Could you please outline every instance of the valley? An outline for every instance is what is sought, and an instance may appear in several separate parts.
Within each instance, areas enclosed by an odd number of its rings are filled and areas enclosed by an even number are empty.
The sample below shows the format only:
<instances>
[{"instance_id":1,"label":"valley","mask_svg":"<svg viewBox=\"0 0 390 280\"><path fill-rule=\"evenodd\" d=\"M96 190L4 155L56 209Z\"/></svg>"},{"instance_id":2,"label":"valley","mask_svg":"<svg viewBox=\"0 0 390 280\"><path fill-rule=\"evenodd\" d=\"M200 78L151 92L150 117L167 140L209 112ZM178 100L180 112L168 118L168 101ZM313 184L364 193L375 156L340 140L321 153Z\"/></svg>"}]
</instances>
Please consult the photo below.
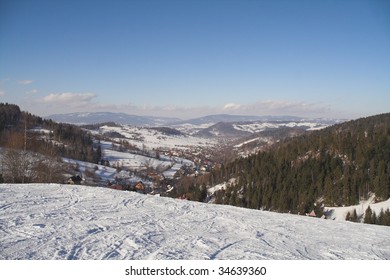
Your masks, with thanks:
<instances>
[{"instance_id":1,"label":"valley","mask_svg":"<svg viewBox=\"0 0 390 280\"><path fill-rule=\"evenodd\" d=\"M75 170L80 170L80 174L88 184L106 186L111 184L130 185L142 181L146 186L146 192L155 194L168 195L166 192L175 188L177 184L183 184L183 177L196 177L209 172L227 162L239 156L246 156L266 149L282 139L295 136L314 129L320 129L331 124L329 120L320 122L319 120L307 121L303 120L299 121L295 117L290 117L290 121L282 116L280 121L274 117L274 120L268 120L264 117L254 121L255 117L233 116L209 116L202 118L180 122L176 121L169 126L147 126L150 122L150 118L140 126L116 123L112 121L120 118L124 119L123 115L117 116L100 113L98 118L109 121L101 124L92 124L94 114L81 114L79 120L84 124L80 126L93 136L95 149L100 146L101 152L100 162L93 165L65 159L65 162L76 165ZM64 114L60 117L53 116L60 120L66 120ZM70 123L75 117L73 113L69 117ZM131 123L131 116L125 119Z\"/></svg>"},{"instance_id":2,"label":"valley","mask_svg":"<svg viewBox=\"0 0 390 280\"><path fill-rule=\"evenodd\" d=\"M366 208L355 213L350 208L348 218L345 212L333 216L332 207L354 206L370 198L375 202L386 201L388 166L380 157L388 148L386 132L387 114L348 122L338 120L304 119L290 116L268 117L217 115L190 120L164 119L109 113L85 113L53 116L65 122L60 122L31 115L12 105L2 105L7 112L0 139L1 162L0 183L67 183L114 189L188 200L307 215L313 212L316 217L340 218L363 222ZM387 224L387 209L375 211L382 218L374 217L373 223ZM352 134L358 138L363 134L365 143L359 146ZM139 125L116 123L118 119L139 123ZM79 125L69 124L75 119L80 121ZM370 170L375 175L370 177L364 175ZM105 123L94 123L95 118ZM385 143L379 149L378 142Z\"/></svg>"}]
</instances>

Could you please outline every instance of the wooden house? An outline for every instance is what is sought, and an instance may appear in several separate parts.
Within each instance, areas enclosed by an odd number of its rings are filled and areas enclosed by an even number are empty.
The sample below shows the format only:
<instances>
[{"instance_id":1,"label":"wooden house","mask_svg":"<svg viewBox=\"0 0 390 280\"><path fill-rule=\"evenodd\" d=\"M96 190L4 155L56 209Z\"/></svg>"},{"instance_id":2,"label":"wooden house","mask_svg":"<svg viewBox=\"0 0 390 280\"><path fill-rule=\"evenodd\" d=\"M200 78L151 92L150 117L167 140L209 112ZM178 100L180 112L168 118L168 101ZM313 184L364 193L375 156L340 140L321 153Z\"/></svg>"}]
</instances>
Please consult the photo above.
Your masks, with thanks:
<instances>
[{"instance_id":1,"label":"wooden house","mask_svg":"<svg viewBox=\"0 0 390 280\"><path fill-rule=\"evenodd\" d=\"M146 193L145 186L142 182L143 181L140 181L136 183L134 187L134 190L138 192L145 193Z\"/></svg>"}]
</instances>

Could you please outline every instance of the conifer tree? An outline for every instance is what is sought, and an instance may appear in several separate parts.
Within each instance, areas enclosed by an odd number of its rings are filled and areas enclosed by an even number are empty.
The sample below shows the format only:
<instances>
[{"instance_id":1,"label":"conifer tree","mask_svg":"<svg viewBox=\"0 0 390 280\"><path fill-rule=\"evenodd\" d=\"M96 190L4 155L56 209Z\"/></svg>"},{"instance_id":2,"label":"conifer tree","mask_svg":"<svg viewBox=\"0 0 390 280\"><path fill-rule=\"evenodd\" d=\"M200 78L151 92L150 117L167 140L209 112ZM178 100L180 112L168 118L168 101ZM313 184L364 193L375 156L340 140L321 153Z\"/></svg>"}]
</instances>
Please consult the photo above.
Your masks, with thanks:
<instances>
[{"instance_id":1,"label":"conifer tree","mask_svg":"<svg viewBox=\"0 0 390 280\"><path fill-rule=\"evenodd\" d=\"M354 209L351 216L351 221L356 222L358 222L358 219L356 209Z\"/></svg>"},{"instance_id":2,"label":"conifer tree","mask_svg":"<svg viewBox=\"0 0 390 280\"><path fill-rule=\"evenodd\" d=\"M372 211L370 207L369 205L365 212L364 219L364 223L371 224L373 223L372 218Z\"/></svg>"},{"instance_id":3,"label":"conifer tree","mask_svg":"<svg viewBox=\"0 0 390 280\"><path fill-rule=\"evenodd\" d=\"M389 207L384 213L384 217L383 221L384 225L389 226L390 226L390 212Z\"/></svg>"},{"instance_id":4,"label":"conifer tree","mask_svg":"<svg viewBox=\"0 0 390 280\"><path fill-rule=\"evenodd\" d=\"M377 223L380 225L385 225L385 215L383 209L384 208L382 208L379 215L378 216Z\"/></svg>"},{"instance_id":5,"label":"conifer tree","mask_svg":"<svg viewBox=\"0 0 390 280\"><path fill-rule=\"evenodd\" d=\"M372 214L371 220L371 224L378 224L377 216L375 211L373 211Z\"/></svg>"}]
</instances>

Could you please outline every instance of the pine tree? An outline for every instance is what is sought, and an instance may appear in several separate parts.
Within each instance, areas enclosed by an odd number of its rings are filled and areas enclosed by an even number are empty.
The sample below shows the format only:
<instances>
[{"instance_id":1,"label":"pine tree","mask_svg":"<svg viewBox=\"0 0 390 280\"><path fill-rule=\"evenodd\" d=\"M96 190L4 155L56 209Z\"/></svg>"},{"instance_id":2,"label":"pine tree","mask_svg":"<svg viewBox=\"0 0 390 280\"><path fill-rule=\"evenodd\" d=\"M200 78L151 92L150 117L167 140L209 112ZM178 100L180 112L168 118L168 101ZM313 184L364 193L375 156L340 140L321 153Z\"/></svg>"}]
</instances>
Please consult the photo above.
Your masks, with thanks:
<instances>
[{"instance_id":1,"label":"pine tree","mask_svg":"<svg viewBox=\"0 0 390 280\"><path fill-rule=\"evenodd\" d=\"M379 215L378 216L377 223L380 225L385 225L385 215L383 209L384 208L382 208Z\"/></svg>"},{"instance_id":2,"label":"pine tree","mask_svg":"<svg viewBox=\"0 0 390 280\"><path fill-rule=\"evenodd\" d=\"M351 221L356 222L358 222L358 219L356 209L354 209L351 216Z\"/></svg>"},{"instance_id":3,"label":"pine tree","mask_svg":"<svg viewBox=\"0 0 390 280\"><path fill-rule=\"evenodd\" d=\"M378 224L377 216L375 211L373 211L371 219L371 224Z\"/></svg>"},{"instance_id":4,"label":"pine tree","mask_svg":"<svg viewBox=\"0 0 390 280\"><path fill-rule=\"evenodd\" d=\"M383 218L384 225L389 226L390 226L390 212L389 207L384 213L384 220Z\"/></svg>"},{"instance_id":5,"label":"pine tree","mask_svg":"<svg viewBox=\"0 0 390 280\"><path fill-rule=\"evenodd\" d=\"M374 223L372 221L372 211L370 207L369 205L365 212L364 219L364 223L370 224Z\"/></svg>"},{"instance_id":6,"label":"pine tree","mask_svg":"<svg viewBox=\"0 0 390 280\"><path fill-rule=\"evenodd\" d=\"M102 151L100 143L99 144L97 148L96 155L96 163L99 163L101 161L102 157Z\"/></svg>"}]
</instances>

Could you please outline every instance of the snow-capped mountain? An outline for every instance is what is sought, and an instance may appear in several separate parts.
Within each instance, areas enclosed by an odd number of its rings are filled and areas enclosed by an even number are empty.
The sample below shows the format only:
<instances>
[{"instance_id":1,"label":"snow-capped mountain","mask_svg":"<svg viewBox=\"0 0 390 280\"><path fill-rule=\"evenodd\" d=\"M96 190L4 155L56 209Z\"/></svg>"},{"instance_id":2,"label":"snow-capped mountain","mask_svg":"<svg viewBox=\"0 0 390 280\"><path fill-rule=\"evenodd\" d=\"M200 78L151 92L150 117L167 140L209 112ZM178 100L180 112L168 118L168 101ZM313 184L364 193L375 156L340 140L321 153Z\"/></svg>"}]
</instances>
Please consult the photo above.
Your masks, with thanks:
<instances>
[{"instance_id":1,"label":"snow-capped mountain","mask_svg":"<svg viewBox=\"0 0 390 280\"><path fill-rule=\"evenodd\" d=\"M141 126L148 126L171 125L177 126L188 125L201 126L205 124L215 124L219 122L241 122L264 121L299 121L303 118L292 116L254 116L234 115L224 114L210 115L193 119L183 120L176 118L132 115L123 113L105 112L77 112L79 113L56 114L47 116L47 118L60 122L82 125L87 124L91 124L111 122L122 124Z\"/></svg>"},{"instance_id":2,"label":"snow-capped mountain","mask_svg":"<svg viewBox=\"0 0 390 280\"><path fill-rule=\"evenodd\" d=\"M319 219L311 217L277 213L226 206L193 202L101 188L74 185L40 184L19 185L4 184L0 186L0 259L6 260L27 259L86 259L90 260L111 259L181 259L232 259L258 260L271 259L283 260L288 259L390 259L390 232L387 227L372 225Z\"/></svg>"},{"instance_id":3,"label":"snow-capped mountain","mask_svg":"<svg viewBox=\"0 0 390 280\"><path fill-rule=\"evenodd\" d=\"M228 123L235 122L242 122L265 121L283 121L281 120L298 121L303 118L292 116L252 116L240 115L220 114L210 115L202 117L186 120L175 123L176 125L183 124L201 125L205 123L213 123L224 122Z\"/></svg>"},{"instance_id":4,"label":"snow-capped mountain","mask_svg":"<svg viewBox=\"0 0 390 280\"><path fill-rule=\"evenodd\" d=\"M191 134L209 128L219 123L225 123L234 125L233 129L240 131L244 131L253 132L253 128L257 126L257 131L266 127L273 128L281 126L306 126L310 128L317 127L322 127L337 123L337 120L321 119L308 119L292 116L254 116L232 115L225 114L211 115L193 119L185 120L181 120L177 118L173 118L146 116L131 115L123 113L101 112L83 112L79 113L57 114L46 117L55 121L80 125L113 122L119 124L123 124L137 126L168 126L173 127L179 130L188 132ZM241 127L248 127L246 129Z\"/></svg>"},{"instance_id":5,"label":"snow-capped mountain","mask_svg":"<svg viewBox=\"0 0 390 280\"><path fill-rule=\"evenodd\" d=\"M205 137L239 138L257 134L263 132L274 131L287 128L287 129L291 128L296 129L303 131L312 130L317 130L322 129L326 127L335 123L335 121L311 120L301 120L297 121L293 120L288 120L284 121L259 121L237 122L219 122L206 128L199 129L194 135Z\"/></svg>"}]
</instances>

